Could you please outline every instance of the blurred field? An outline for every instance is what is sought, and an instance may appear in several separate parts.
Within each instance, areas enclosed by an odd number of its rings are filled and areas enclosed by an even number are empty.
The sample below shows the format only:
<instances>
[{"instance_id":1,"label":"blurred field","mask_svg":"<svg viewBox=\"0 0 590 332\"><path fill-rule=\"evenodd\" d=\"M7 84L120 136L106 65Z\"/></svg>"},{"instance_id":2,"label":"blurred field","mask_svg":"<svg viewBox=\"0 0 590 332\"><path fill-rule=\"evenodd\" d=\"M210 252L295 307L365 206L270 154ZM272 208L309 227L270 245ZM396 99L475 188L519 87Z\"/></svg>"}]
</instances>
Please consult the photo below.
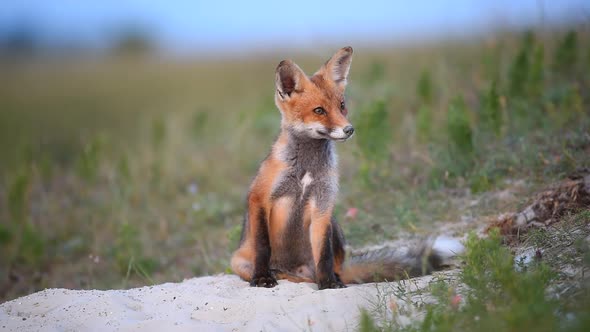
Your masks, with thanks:
<instances>
[{"instance_id":1,"label":"blurred field","mask_svg":"<svg viewBox=\"0 0 590 332\"><path fill-rule=\"evenodd\" d=\"M219 60L171 62L152 58L121 57L104 59L61 61L6 61L0 64L0 243L0 300L5 300L48 287L89 288L116 288L163 282L227 271L230 254L237 245L247 189L260 161L265 157L279 128L280 116L273 103L275 65L284 58L292 58L310 75L335 51L327 48L319 54L283 54ZM355 49L347 98L356 134L352 140L338 145L341 169L341 193L336 213L352 246L392 239L404 233L427 233L432 222L460 220L465 202L482 193L503 188L511 180L525 180L530 191L578 168L590 166L590 50L587 31L500 34L483 40L441 43L403 49ZM494 214L507 207L487 203L473 207L473 215ZM345 217L349 208L359 209L356 218Z\"/></svg>"}]
</instances>

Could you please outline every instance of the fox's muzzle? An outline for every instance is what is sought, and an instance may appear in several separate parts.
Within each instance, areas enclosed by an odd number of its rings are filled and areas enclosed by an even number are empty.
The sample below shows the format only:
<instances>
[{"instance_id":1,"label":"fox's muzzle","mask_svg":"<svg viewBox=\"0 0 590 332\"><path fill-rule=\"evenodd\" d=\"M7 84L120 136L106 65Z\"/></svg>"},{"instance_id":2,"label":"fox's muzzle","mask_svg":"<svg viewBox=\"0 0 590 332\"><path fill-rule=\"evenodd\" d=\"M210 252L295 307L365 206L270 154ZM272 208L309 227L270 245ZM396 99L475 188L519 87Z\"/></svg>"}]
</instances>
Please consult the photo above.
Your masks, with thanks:
<instances>
[{"instance_id":1,"label":"fox's muzzle","mask_svg":"<svg viewBox=\"0 0 590 332\"><path fill-rule=\"evenodd\" d=\"M354 129L352 125L348 125L342 128L335 128L330 131L329 135L331 139L338 140L345 140L351 137L354 133Z\"/></svg>"}]
</instances>

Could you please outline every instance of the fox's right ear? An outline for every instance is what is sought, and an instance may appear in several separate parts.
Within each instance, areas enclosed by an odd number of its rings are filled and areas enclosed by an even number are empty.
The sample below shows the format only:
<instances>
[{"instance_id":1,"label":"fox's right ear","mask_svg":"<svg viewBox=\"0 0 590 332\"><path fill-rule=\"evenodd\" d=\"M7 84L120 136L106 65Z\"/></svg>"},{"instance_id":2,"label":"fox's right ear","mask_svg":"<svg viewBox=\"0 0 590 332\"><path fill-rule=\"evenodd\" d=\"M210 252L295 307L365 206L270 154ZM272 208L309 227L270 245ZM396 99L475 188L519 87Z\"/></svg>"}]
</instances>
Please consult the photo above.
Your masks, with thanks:
<instances>
[{"instance_id":1,"label":"fox's right ear","mask_svg":"<svg viewBox=\"0 0 590 332\"><path fill-rule=\"evenodd\" d=\"M352 47L348 46L337 51L332 57L332 58L325 63L316 74L319 74L336 83L336 85L342 89L344 89L347 83L347 79L351 64L353 51Z\"/></svg>"},{"instance_id":2,"label":"fox's right ear","mask_svg":"<svg viewBox=\"0 0 590 332\"><path fill-rule=\"evenodd\" d=\"M290 97L293 92L298 92L302 91L303 84L303 80L307 79L305 74L293 61L289 60L283 60L278 64L276 71L276 88L280 98L283 99Z\"/></svg>"}]
</instances>

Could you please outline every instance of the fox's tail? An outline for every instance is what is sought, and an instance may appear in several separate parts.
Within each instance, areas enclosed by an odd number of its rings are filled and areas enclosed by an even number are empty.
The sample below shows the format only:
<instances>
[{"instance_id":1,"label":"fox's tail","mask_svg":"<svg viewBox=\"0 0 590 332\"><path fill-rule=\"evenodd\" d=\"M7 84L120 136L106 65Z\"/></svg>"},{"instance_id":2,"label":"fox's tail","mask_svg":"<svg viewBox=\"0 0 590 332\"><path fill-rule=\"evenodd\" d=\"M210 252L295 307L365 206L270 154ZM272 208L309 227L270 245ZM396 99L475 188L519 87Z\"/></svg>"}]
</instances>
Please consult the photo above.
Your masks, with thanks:
<instances>
[{"instance_id":1,"label":"fox's tail","mask_svg":"<svg viewBox=\"0 0 590 332\"><path fill-rule=\"evenodd\" d=\"M390 281L409 278L428 274L447 265L448 260L463 251L463 245L458 241L450 238L440 237L435 240L427 240L408 248L396 248L387 246L375 249L370 249L355 253L350 256L344 264L340 276L341 280L346 284L351 283L360 283Z\"/></svg>"}]
</instances>

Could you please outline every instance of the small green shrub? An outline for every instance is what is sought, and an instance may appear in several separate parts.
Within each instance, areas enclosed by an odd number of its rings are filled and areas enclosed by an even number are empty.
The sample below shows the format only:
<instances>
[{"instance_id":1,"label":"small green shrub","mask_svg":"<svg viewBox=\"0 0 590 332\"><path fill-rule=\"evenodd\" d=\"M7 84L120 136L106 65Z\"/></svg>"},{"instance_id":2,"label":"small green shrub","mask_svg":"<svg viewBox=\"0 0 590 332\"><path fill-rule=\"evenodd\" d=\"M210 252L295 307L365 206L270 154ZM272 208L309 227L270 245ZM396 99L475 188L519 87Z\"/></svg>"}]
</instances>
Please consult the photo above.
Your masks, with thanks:
<instances>
[{"instance_id":1,"label":"small green shrub","mask_svg":"<svg viewBox=\"0 0 590 332\"><path fill-rule=\"evenodd\" d=\"M527 48L522 48L517 55L514 60L510 68L509 75L509 92L511 96L516 97L522 97L526 90L526 86L529 75L529 54Z\"/></svg>"},{"instance_id":2,"label":"small green shrub","mask_svg":"<svg viewBox=\"0 0 590 332\"><path fill-rule=\"evenodd\" d=\"M130 181L131 177L131 172L128 159L127 156L123 155L124 156L121 156L117 164L117 173L119 181L121 181L123 185Z\"/></svg>"},{"instance_id":3,"label":"small green shrub","mask_svg":"<svg viewBox=\"0 0 590 332\"><path fill-rule=\"evenodd\" d=\"M78 175L83 179L88 181L92 181L97 178L100 164L100 160L102 147L102 142L99 137L86 144L83 149L76 163L76 167Z\"/></svg>"},{"instance_id":4,"label":"small green shrub","mask_svg":"<svg viewBox=\"0 0 590 332\"><path fill-rule=\"evenodd\" d=\"M523 49L525 49L530 53L533 49L535 45L536 41L536 37L533 30L527 30L524 34L522 38L522 45Z\"/></svg>"},{"instance_id":5,"label":"small green shrub","mask_svg":"<svg viewBox=\"0 0 590 332\"><path fill-rule=\"evenodd\" d=\"M490 190L493 186L492 187L493 182L490 179L487 174L483 173L484 174L474 174L470 177L469 181L471 192L475 194L478 193L484 192Z\"/></svg>"},{"instance_id":6,"label":"small green shrub","mask_svg":"<svg viewBox=\"0 0 590 332\"><path fill-rule=\"evenodd\" d=\"M29 195L32 180L29 167L23 166L22 170L13 180L9 188L8 197L8 204L10 216L12 220L10 224L3 226L0 230L0 244L10 247L5 252L6 256L10 251L10 257L3 257L8 259L8 264L16 262L32 266L36 266L41 260L45 250L45 241L42 235L34 226L31 222L29 209L30 199Z\"/></svg>"},{"instance_id":7,"label":"small green shrub","mask_svg":"<svg viewBox=\"0 0 590 332\"><path fill-rule=\"evenodd\" d=\"M0 224L0 247L8 245L12 240L13 236L12 232L8 225Z\"/></svg>"},{"instance_id":8,"label":"small green shrub","mask_svg":"<svg viewBox=\"0 0 590 332\"><path fill-rule=\"evenodd\" d=\"M530 71L530 76L529 80L528 93L531 98L537 98L542 96L544 88L545 76L544 49L542 45L538 45L535 49L532 57L532 61Z\"/></svg>"},{"instance_id":9,"label":"small green shrub","mask_svg":"<svg viewBox=\"0 0 590 332\"><path fill-rule=\"evenodd\" d=\"M30 180L30 172L28 171L28 167L23 167L20 173L17 174L10 185L8 195L8 204L10 215L13 224L18 225L22 225L27 222L28 214L29 195L31 178Z\"/></svg>"},{"instance_id":10,"label":"small green shrub","mask_svg":"<svg viewBox=\"0 0 590 332\"><path fill-rule=\"evenodd\" d=\"M115 241L114 252L116 261L120 271L123 274L125 274L127 270L127 266L130 258L137 255L139 250L140 243L139 242L139 236L138 232L137 227L132 224L124 222L118 227L117 237Z\"/></svg>"},{"instance_id":11,"label":"small green shrub","mask_svg":"<svg viewBox=\"0 0 590 332\"><path fill-rule=\"evenodd\" d=\"M418 110L416 118L416 129L418 140L422 142L428 142L431 138L432 124L433 120L432 119L432 112L429 106L423 104Z\"/></svg>"},{"instance_id":12,"label":"small green shrub","mask_svg":"<svg viewBox=\"0 0 590 332\"><path fill-rule=\"evenodd\" d=\"M410 226L416 223L417 219L416 214L412 208L408 206L411 202L402 202L405 204L398 204L393 208L393 212L396 220L396 224L406 227Z\"/></svg>"},{"instance_id":13,"label":"small green shrub","mask_svg":"<svg viewBox=\"0 0 590 332\"><path fill-rule=\"evenodd\" d=\"M480 116L480 122L483 132L489 132L497 136L499 136L501 133L503 122L503 116L501 107L500 102L500 97L497 90L497 86L496 81L492 82L488 91L484 99L483 107Z\"/></svg>"},{"instance_id":14,"label":"small green shrub","mask_svg":"<svg viewBox=\"0 0 590 332\"><path fill-rule=\"evenodd\" d=\"M379 61L375 61L371 63L371 64L365 75L365 81L369 84L375 84L382 81L385 77L386 70L385 65L385 64Z\"/></svg>"},{"instance_id":15,"label":"small green shrub","mask_svg":"<svg viewBox=\"0 0 590 332\"><path fill-rule=\"evenodd\" d=\"M355 126L359 134L355 138L362 154L366 159L375 160L379 160L383 159L388 155L387 148L390 142L391 134L391 130L388 119L389 116L387 111L385 102L381 100L371 104L362 111L362 115L357 118Z\"/></svg>"},{"instance_id":16,"label":"small green shrub","mask_svg":"<svg viewBox=\"0 0 590 332\"><path fill-rule=\"evenodd\" d=\"M143 254L143 250L138 227L134 224L123 222L119 227L116 241L113 250L116 262L121 275L125 276L124 283L129 279L131 273L134 273L145 280L147 282L152 283L151 274L158 269L159 265L158 261L149 257L145 257Z\"/></svg>"},{"instance_id":17,"label":"small green shrub","mask_svg":"<svg viewBox=\"0 0 590 332\"><path fill-rule=\"evenodd\" d=\"M16 260L29 266L38 266L42 259L46 248L46 242L41 232L34 227L31 223L26 223L22 229L20 235L20 245L17 253Z\"/></svg>"},{"instance_id":18,"label":"small green shrub","mask_svg":"<svg viewBox=\"0 0 590 332\"><path fill-rule=\"evenodd\" d=\"M430 72L424 69L421 74L416 87L416 92L422 104L423 103L429 105L433 102L433 89L431 77Z\"/></svg>"},{"instance_id":19,"label":"small green shrub","mask_svg":"<svg viewBox=\"0 0 590 332\"><path fill-rule=\"evenodd\" d=\"M381 331L381 329L378 329L373 319L366 310L361 310L360 320L359 325L358 331L361 332L372 332Z\"/></svg>"},{"instance_id":20,"label":"small green shrub","mask_svg":"<svg viewBox=\"0 0 590 332\"><path fill-rule=\"evenodd\" d=\"M474 147L473 142L473 134L470 123L469 115L464 100L460 97L456 97L449 106L447 114L447 131L449 139L449 154L455 161L458 172L463 173L469 168L473 160Z\"/></svg>"},{"instance_id":21,"label":"small green shrub","mask_svg":"<svg viewBox=\"0 0 590 332\"><path fill-rule=\"evenodd\" d=\"M479 239L473 233L469 237L466 244L465 266L461 274L461 281L465 283L469 289L467 296L467 305L459 314L479 316L480 320L474 327L480 326L488 328L495 326L508 330L537 330L554 331L559 320L556 314L556 301L546 297L545 293L549 282L554 275L546 265L542 264L528 266L524 272L520 272L515 269L514 259L509 249L501 245L501 238L498 231L494 230L490 234L489 238ZM491 303L496 308L492 313L487 310Z\"/></svg>"},{"instance_id":22,"label":"small green shrub","mask_svg":"<svg viewBox=\"0 0 590 332\"><path fill-rule=\"evenodd\" d=\"M363 109L357 117L355 123L355 127L358 134L355 138L362 160L360 168L361 177L365 180L365 184L371 185L378 174L376 174L378 165L389 157L389 145L391 141L392 134L389 122L389 115L384 101L380 100L372 103Z\"/></svg>"},{"instance_id":23,"label":"small green shrub","mask_svg":"<svg viewBox=\"0 0 590 332\"><path fill-rule=\"evenodd\" d=\"M515 269L514 259L509 249L501 244L500 233L496 230L490 233L488 238L481 239L472 234L467 238L464 267L459 276L460 282L466 286L459 292L445 280L440 280L431 285L431 293L436 299L436 303L425 303L426 314L422 322L416 322L405 326L384 321L383 326L393 326L396 331L544 331L556 331L562 322L557 301L546 297L547 288L554 275L544 263L535 263L520 270ZM368 314L361 312L361 322L358 330L367 331L383 331L379 322L375 322Z\"/></svg>"},{"instance_id":24,"label":"small green shrub","mask_svg":"<svg viewBox=\"0 0 590 332\"><path fill-rule=\"evenodd\" d=\"M543 46L536 46L535 34L531 31L527 31L524 36L519 50L517 54L509 68L508 78L509 82L508 92L510 96L514 98L521 97L526 97L531 91L536 89L536 85L540 83L543 65Z\"/></svg>"},{"instance_id":25,"label":"small green shrub","mask_svg":"<svg viewBox=\"0 0 590 332\"><path fill-rule=\"evenodd\" d=\"M165 119L163 117L159 117L154 119L152 123L151 133L151 137L154 148L157 150L161 149L167 135L167 131Z\"/></svg>"},{"instance_id":26,"label":"small green shrub","mask_svg":"<svg viewBox=\"0 0 590 332\"><path fill-rule=\"evenodd\" d=\"M578 54L578 45L577 34L575 30L570 30L564 37L564 38L556 49L554 57L554 62L553 64L554 70L561 74L571 74L576 66Z\"/></svg>"},{"instance_id":27,"label":"small green shrub","mask_svg":"<svg viewBox=\"0 0 590 332\"><path fill-rule=\"evenodd\" d=\"M203 109L198 111L193 115L192 120L188 123L190 123L190 131L195 138L203 138L203 132L209 122L209 114L207 109Z\"/></svg>"},{"instance_id":28,"label":"small green shrub","mask_svg":"<svg viewBox=\"0 0 590 332\"><path fill-rule=\"evenodd\" d=\"M456 97L449 106L447 117L447 126L450 143L460 152L467 155L473 153L473 135L468 114L466 105L461 97Z\"/></svg>"}]
</instances>

